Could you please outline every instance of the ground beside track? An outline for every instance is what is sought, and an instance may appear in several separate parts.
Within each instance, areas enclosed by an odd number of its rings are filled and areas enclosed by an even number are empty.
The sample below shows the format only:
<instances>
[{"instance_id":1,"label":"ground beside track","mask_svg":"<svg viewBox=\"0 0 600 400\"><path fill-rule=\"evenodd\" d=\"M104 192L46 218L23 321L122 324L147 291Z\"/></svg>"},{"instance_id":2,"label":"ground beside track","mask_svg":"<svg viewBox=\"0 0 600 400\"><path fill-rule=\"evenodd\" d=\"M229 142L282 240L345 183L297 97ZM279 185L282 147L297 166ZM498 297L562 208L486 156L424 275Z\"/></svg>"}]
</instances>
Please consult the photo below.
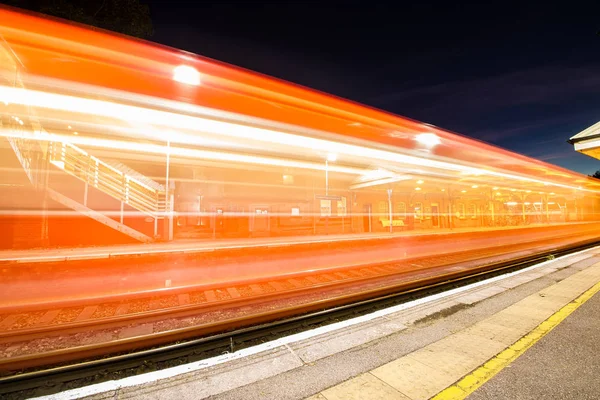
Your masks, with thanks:
<instances>
[{"instance_id":1,"label":"ground beside track","mask_svg":"<svg viewBox=\"0 0 600 400\"><path fill-rule=\"evenodd\" d=\"M230 399L257 399L262 398L285 399L302 399L321 391L332 396L329 388L367 372L438 342L504 310L560 282L578 282L579 288L586 284L594 285L588 276L583 282L577 274L599 268L590 266L600 262L596 255L600 250L593 250L583 255L571 256L568 262L562 259L542 268L533 269L513 277L414 307L368 321L360 325L350 326L339 331L284 344L279 343L269 350L238 359L233 355L223 355L220 363L202 368L169 379L149 382L141 386L136 386L133 380L123 387L123 382L105 386L107 393L93 395L93 398L153 398L170 399L203 398L211 395L215 398ZM547 308L542 307L543 314L548 312ZM422 398L417 395L408 398Z\"/></svg>"},{"instance_id":2,"label":"ground beside track","mask_svg":"<svg viewBox=\"0 0 600 400\"><path fill-rule=\"evenodd\" d=\"M600 294L596 294L520 357L473 393L468 400L516 399L576 399L580 400L597 399L600 395L600 359L598 355L600 348Z\"/></svg>"}]
</instances>

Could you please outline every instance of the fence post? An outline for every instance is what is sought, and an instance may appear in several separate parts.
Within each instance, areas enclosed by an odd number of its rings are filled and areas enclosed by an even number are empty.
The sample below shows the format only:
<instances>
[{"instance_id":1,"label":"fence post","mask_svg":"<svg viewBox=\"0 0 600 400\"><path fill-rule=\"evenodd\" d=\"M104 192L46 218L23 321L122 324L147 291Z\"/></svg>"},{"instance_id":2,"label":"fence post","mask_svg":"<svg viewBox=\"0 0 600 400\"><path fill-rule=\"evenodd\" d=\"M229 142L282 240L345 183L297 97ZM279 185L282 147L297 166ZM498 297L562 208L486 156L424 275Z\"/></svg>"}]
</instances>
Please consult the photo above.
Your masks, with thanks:
<instances>
[{"instance_id":1,"label":"fence post","mask_svg":"<svg viewBox=\"0 0 600 400\"><path fill-rule=\"evenodd\" d=\"M168 240L171 241L173 240L173 236L174 230L173 224L174 204L174 194L172 193L170 194L169 203L169 233Z\"/></svg>"},{"instance_id":2,"label":"fence post","mask_svg":"<svg viewBox=\"0 0 600 400\"><path fill-rule=\"evenodd\" d=\"M120 223L123 224L124 222L124 203L125 202L121 201L120 214Z\"/></svg>"},{"instance_id":3,"label":"fence post","mask_svg":"<svg viewBox=\"0 0 600 400\"><path fill-rule=\"evenodd\" d=\"M99 166L98 161L99 160L95 159L94 176L94 185L97 189L98 188L99 178Z\"/></svg>"},{"instance_id":4,"label":"fence post","mask_svg":"<svg viewBox=\"0 0 600 400\"><path fill-rule=\"evenodd\" d=\"M392 205L392 189L387 189L388 199L388 208L390 227L390 233L393 233L393 225L392 220L393 216Z\"/></svg>"}]
</instances>

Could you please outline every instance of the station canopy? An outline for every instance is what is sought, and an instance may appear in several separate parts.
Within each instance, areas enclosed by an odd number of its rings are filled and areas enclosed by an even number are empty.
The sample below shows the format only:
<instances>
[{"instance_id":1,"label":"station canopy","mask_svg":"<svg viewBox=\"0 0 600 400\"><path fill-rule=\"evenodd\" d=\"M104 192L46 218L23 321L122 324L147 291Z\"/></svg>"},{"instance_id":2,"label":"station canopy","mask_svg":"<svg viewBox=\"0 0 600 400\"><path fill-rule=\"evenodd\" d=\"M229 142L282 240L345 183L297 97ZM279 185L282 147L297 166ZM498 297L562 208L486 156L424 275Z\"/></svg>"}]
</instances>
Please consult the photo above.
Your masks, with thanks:
<instances>
[{"instance_id":1,"label":"station canopy","mask_svg":"<svg viewBox=\"0 0 600 400\"><path fill-rule=\"evenodd\" d=\"M575 150L581 153L600 160L600 121L572 137L569 142L574 145Z\"/></svg>"}]
</instances>

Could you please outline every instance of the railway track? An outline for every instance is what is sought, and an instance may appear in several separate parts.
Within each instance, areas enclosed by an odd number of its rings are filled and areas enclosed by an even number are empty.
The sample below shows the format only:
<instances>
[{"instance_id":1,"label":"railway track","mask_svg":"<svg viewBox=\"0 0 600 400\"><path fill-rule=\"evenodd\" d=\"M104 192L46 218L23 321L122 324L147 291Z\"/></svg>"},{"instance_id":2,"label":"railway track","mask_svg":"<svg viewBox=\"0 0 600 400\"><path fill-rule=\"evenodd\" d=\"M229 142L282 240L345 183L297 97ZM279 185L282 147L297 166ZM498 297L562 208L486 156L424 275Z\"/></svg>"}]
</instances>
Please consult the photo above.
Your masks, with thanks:
<instances>
[{"instance_id":1,"label":"railway track","mask_svg":"<svg viewBox=\"0 0 600 400\"><path fill-rule=\"evenodd\" d=\"M240 343L251 344L253 340L265 340L274 336L273 329L281 334L339 319L341 311L354 315L366 305L370 308L388 306L390 301L399 302L464 282L526 266L552 256L594 245L597 240L594 235L576 238L569 236L546 240L542 243L530 242L503 248L503 254L499 257L498 248L451 254L444 257L430 257L385 264L364 266L323 274L335 279L307 280L313 284L302 287L285 285L285 281L292 279L303 282L300 278L294 277L268 283L273 289L251 297L235 296L225 288L222 292L230 296L214 300L118 316L120 323L108 317L74 320L70 322L4 330L0 336L2 349L22 343L33 351L0 360L0 367L5 375L0 380L0 394L14 392L16 397L43 386L51 393L70 386L63 381L79 384L88 383L91 376L110 379L128 369L132 373L150 360L157 369L217 354L224 349L228 351L240 348ZM64 338L80 336L91 333L105 341L75 345ZM125 339L102 336L108 331L117 333L122 328L139 333ZM48 345L48 334L67 346L52 349L44 346L40 352L34 343ZM170 325L168 321L185 321L182 326ZM85 363L67 364L86 359ZM203 321L197 320L199 313ZM224 344L225 337L230 341Z\"/></svg>"}]
</instances>

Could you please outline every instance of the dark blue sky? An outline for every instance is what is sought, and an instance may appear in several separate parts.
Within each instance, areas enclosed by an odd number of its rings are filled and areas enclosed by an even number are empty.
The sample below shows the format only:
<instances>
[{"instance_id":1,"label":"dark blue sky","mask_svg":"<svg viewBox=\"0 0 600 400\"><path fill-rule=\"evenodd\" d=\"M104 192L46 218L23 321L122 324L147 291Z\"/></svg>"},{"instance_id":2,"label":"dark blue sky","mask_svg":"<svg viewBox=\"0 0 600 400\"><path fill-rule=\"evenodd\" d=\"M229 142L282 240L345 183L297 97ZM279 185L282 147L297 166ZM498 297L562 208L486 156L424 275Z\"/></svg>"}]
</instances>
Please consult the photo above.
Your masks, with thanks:
<instances>
[{"instance_id":1,"label":"dark blue sky","mask_svg":"<svg viewBox=\"0 0 600 400\"><path fill-rule=\"evenodd\" d=\"M600 1L521 4L508 2L464 3L405 3L391 1L289 2L230 2L145 0L151 9L155 30L152 40L274 76L432 124L574 170L588 174L600 169L600 161L575 153L566 139L600 120L600 14Z\"/></svg>"}]
</instances>

